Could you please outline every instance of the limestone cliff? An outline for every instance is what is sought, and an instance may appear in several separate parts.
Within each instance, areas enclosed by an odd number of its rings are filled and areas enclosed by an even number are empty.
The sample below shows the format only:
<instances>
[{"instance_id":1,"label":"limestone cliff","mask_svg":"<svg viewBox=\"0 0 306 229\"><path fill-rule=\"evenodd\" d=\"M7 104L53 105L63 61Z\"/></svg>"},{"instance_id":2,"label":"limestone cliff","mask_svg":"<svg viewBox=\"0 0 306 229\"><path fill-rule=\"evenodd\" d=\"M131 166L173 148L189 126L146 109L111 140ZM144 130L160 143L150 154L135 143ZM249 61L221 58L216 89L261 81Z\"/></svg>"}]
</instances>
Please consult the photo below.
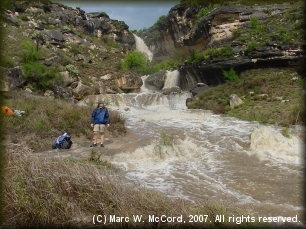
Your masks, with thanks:
<instances>
[{"instance_id":1,"label":"limestone cliff","mask_svg":"<svg viewBox=\"0 0 306 229\"><path fill-rule=\"evenodd\" d=\"M226 70L232 67L239 73L245 70L254 68L277 67L288 67L297 66L303 54L302 48L303 36L302 22L304 17L302 9L302 2L259 6L232 6L226 5L213 9L207 9L207 13L201 17L200 11L204 9L200 7L192 7L180 4L173 7L165 18L161 21L142 33L141 36L154 54L153 60L163 60L172 56L179 50L183 53L189 53L193 50L207 56L201 62L193 63L182 63L180 67L181 79L181 88L184 90L189 90L197 85L197 83L204 83L208 85L217 85L225 81L221 71ZM224 58L222 47L228 47L232 53ZM216 54L218 50L222 53ZM210 50L210 54L205 53Z\"/></svg>"}]
</instances>

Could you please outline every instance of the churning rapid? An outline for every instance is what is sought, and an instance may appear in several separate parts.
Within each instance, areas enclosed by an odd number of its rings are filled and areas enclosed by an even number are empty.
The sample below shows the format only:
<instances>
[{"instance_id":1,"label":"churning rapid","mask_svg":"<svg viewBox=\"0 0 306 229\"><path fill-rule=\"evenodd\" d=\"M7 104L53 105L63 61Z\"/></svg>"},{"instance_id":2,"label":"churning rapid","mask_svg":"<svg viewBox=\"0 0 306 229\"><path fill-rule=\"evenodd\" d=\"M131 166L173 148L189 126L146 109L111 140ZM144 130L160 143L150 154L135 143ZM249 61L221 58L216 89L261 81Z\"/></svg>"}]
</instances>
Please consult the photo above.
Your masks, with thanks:
<instances>
[{"instance_id":1,"label":"churning rapid","mask_svg":"<svg viewBox=\"0 0 306 229\"><path fill-rule=\"evenodd\" d=\"M262 125L255 122L248 122L228 117L223 117L204 110L187 110L185 100L191 96L188 92L167 95L151 92L144 88L145 92L132 94L103 95L89 96L87 102L95 102L101 99L107 101L109 108L120 112L125 118L129 135L135 136L134 148L130 148L115 155L109 159L112 163L123 168L125 177L149 188L157 189L170 196L178 196L192 201L203 200L215 200L229 206L239 208L240 212L246 212L255 216L297 216L300 220L304 210L302 205L303 161L302 148L304 144L298 136L303 132L302 127L295 127L290 138L284 137L281 133L282 127Z\"/></svg>"},{"instance_id":2,"label":"churning rapid","mask_svg":"<svg viewBox=\"0 0 306 229\"><path fill-rule=\"evenodd\" d=\"M110 161L124 170L124 176L128 179L150 188L159 190L172 197L180 197L195 202L199 200L214 200L227 206L238 208L240 212L253 216L276 216L293 217L298 216L298 220L302 221L303 211L303 178L304 160L303 151L304 143L301 139L304 129L298 125L291 130L291 137L287 138L281 134L283 128L272 125L262 125L256 122L249 122L213 114L209 111L201 110L188 110L186 106L186 99L192 97L189 92L165 95L159 92L155 92L146 88L144 82L140 93L108 95L98 95L88 96L84 103L95 103L99 100L105 100L109 108L120 112L125 119L128 135L133 136L133 147L128 147L111 157ZM167 71L164 87L174 87L179 85L179 71ZM147 76L141 78L146 81Z\"/></svg>"}]
</instances>

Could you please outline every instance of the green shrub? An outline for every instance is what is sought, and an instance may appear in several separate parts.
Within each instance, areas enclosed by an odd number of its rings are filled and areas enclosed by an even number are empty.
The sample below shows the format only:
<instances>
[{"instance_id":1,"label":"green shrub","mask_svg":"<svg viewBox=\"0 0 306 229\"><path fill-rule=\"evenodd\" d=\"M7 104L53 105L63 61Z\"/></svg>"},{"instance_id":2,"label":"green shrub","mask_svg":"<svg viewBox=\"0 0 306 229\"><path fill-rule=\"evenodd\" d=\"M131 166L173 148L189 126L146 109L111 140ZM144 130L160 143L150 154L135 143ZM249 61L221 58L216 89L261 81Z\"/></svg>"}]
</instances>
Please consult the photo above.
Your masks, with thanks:
<instances>
[{"instance_id":1,"label":"green shrub","mask_svg":"<svg viewBox=\"0 0 306 229\"><path fill-rule=\"evenodd\" d=\"M144 54L136 50L135 51L129 52L119 66L119 69L123 70L127 70L134 69L138 71L144 71L146 68L147 64L147 60Z\"/></svg>"},{"instance_id":2,"label":"green shrub","mask_svg":"<svg viewBox=\"0 0 306 229\"><path fill-rule=\"evenodd\" d=\"M166 17L167 16L164 15L160 16L154 25L157 26L161 26L162 23Z\"/></svg>"},{"instance_id":3,"label":"green shrub","mask_svg":"<svg viewBox=\"0 0 306 229\"><path fill-rule=\"evenodd\" d=\"M41 59L43 54L41 50L37 50L34 44L28 41L24 41L26 42L22 42L21 46L22 44L23 49L21 53L21 58L22 62L26 64L27 63L35 62Z\"/></svg>"},{"instance_id":4,"label":"green shrub","mask_svg":"<svg viewBox=\"0 0 306 229\"><path fill-rule=\"evenodd\" d=\"M25 77L33 87L40 90L51 89L52 89L54 83L56 82L60 82L62 79L57 69L48 67L42 64L35 62L31 62L33 63L27 63L22 66L22 67L24 71L24 75Z\"/></svg>"},{"instance_id":5,"label":"green shrub","mask_svg":"<svg viewBox=\"0 0 306 229\"><path fill-rule=\"evenodd\" d=\"M44 36L40 31L36 30L35 30L32 35L32 38L41 39L39 40L44 40Z\"/></svg>"},{"instance_id":6,"label":"green shrub","mask_svg":"<svg viewBox=\"0 0 306 229\"><path fill-rule=\"evenodd\" d=\"M259 22L257 17L252 17L250 18L251 28L252 30L256 30L259 26Z\"/></svg>"},{"instance_id":7,"label":"green shrub","mask_svg":"<svg viewBox=\"0 0 306 229\"><path fill-rule=\"evenodd\" d=\"M200 63L205 60L205 58L203 54L193 49L190 51L190 55L188 56L186 61L189 63L196 64Z\"/></svg>"},{"instance_id":8,"label":"green shrub","mask_svg":"<svg viewBox=\"0 0 306 229\"><path fill-rule=\"evenodd\" d=\"M207 8L203 8L197 13L196 18L198 19L202 17L207 15L208 13L209 15L210 10Z\"/></svg>"},{"instance_id":9,"label":"green shrub","mask_svg":"<svg viewBox=\"0 0 306 229\"><path fill-rule=\"evenodd\" d=\"M73 76L78 76L78 71L77 67L73 66L75 65L69 64L67 65L66 65L65 69L66 67L66 69L69 73L70 74Z\"/></svg>"},{"instance_id":10,"label":"green shrub","mask_svg":"<svg viewBox=\"0 0 306 229\"><path fill-rule=\"evenodd\" d=\"M234 55L234 53L233 48L229 45L225 45L224 47L220 48L220 52L222 57L230 57Z\"/></svg>"},{"instance_id":11,"label":"green shrub","mask_svg":"<svg viewBox=\"0 0 306 229\"><path fill-rule=\"evenodd\" d=\"M158 64L157 65L159 69L160 70L164 70L177 69L179 64L179 62L173 59L169 59L167 60L166 60Z\"/></svg>"},{"instance_id":12,"label":"green shrub","mask_svg":"<svg viewBox=\"0 0 306 229\"><path fill-rule=\"evenodd\" d=\"M206 55L204 56L213 57L219 57L220 53L218 49L214 49L208 48L210 49L206 49L204 53Z\"/></svg>"},{"instance_id":13,"label":"green shrub","mask_svg":"<svg viewBox=\"0 0 306 229\"><path fill-rule=\"evenodd\" d=\"M118 30L122 29L121 28L120 24L116 21L113 22L114 27Z\"/></svg>"},{"instance_id":14,"label":"green shrub","mask_svg":"<svg viewBox=\"0 0 306 229\"><path fill-rule=\"evenodd\" d=\"M254 51L257 46L258 48L259 44L255 41L250 41L247 45L245 49L245 52L248 53Z\"/></svg>"},{"instance_id":15,"label":"green shrub","mask_svg":"<svg viewBox=\"0 0 306 229\"><path fill-rule=\"evenodd\" d=\"M63 28L63 30L70 31L71 31L71 28L69 26L65 25Z\"/></svg>"},{"instance_id":16,"label":"green shrub","mask_svg":"<svg viewBox=\"0 0 306 229\"><path fill-rule=\"evenodd\" d=\"M212 57L225 58L232 57L234 54L233 48L229 45L224 45L226 46L216 49L209 49L205 50L204 54L206 55L204 56Z\"/></svg>"},{"instance_id":17,"label":"green shrub","mask_svg":"<svg viewBox=\"0 0 306 229\"><path fill-rule=\"evenodd\" d=\"M234 69L233 68L232 66L229 71L227 71L223 70L222 73L224 77L225 77L227 81L233 81L231 82L236 81L238 80L238 76Z\"/></svg>"}]
</instances>

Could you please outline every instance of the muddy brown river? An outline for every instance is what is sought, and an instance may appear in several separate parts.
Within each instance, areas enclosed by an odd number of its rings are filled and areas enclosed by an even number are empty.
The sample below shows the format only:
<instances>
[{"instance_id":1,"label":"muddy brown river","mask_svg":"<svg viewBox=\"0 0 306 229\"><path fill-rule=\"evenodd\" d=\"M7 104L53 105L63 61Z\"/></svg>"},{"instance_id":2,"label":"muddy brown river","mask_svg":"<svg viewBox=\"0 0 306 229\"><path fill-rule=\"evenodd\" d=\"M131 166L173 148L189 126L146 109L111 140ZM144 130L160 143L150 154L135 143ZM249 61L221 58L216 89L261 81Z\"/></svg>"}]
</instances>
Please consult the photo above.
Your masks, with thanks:
<instances>
[{"instance_id":1,"label":"muddy brown river","mask_svg":"<svg viewBox=\"0 0 306 229\"><path fill-rule=\"evenodd\" d=\"M303 203L304 161L303 148L305 144L301 139L304 130L300 125L290 128L290 139L282 135L282 128L274 125L262 125L256 122L249 122L213 114L209 111L201 110L188 110L185 105L186 98L190 97L189 93L174 94L167 96L157 93L145 92L137 94L105 95L89 96L84 102L96 102L102 99L107 101L109 108L120 112L125 119L129 136L133 136L127 147L120 147L119 152L109 158L113 164L123 169L125 178L149 188L159 190L171 197L180 197L195 202L199 200L214 200L227 206L236 207L253 217L296 217L298 226L302 224L304 209Z\"/></svg>"}]
</instances>

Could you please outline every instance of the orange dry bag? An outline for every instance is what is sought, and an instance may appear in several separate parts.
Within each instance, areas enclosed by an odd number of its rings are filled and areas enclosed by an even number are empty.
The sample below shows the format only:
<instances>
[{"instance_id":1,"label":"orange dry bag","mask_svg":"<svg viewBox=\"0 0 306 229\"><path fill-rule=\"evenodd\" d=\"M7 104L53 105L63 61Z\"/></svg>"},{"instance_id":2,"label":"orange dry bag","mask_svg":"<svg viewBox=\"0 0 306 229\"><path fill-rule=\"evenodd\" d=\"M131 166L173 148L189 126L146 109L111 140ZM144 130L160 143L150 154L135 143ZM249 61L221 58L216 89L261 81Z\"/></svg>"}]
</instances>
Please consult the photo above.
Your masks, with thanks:
<instances>
[{"instance_id":1,"label":"orange dry bag","mask_svg":"<svg viewBox=\"0 0 306 229\"><path fill-rule=\"evenodd\" d=\"M14 115L14 114L13 110L6 106L2 106L2 109L3 113L7 114L8 115Z\"/></svg>"}]
</instances>

